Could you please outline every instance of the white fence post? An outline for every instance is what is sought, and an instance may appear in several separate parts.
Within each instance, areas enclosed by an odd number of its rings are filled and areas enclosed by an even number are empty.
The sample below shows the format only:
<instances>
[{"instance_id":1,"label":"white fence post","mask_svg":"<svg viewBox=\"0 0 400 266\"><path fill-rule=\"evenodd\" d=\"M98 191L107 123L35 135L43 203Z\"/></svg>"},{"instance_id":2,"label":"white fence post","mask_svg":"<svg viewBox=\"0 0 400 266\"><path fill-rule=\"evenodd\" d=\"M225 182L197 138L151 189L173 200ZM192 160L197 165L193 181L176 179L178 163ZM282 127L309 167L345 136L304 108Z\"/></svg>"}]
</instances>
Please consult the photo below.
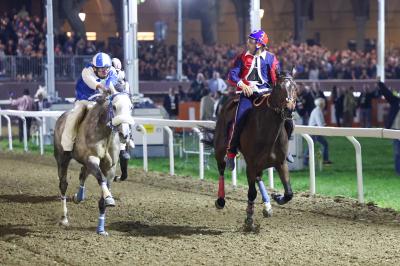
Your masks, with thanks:
<instances>
[{"instance_id":1,"label":"white fence post","mask_svg":"<svg viewBox=\"0 0 400 266\"><path fill-rule=\"evenodd\" d=\"M232 171L232 184L235 189L237 186L237 163L238 161L236 156L234 159L235 168Z\"/></svg>"},{"instance_id":2,"label":"white fence post","mask_svg":"<svg viewBox=\"0 0 400 266\"><path fill-rule=\"evenodd\" d=\"M24 116L20 115L21 116L17 116L21 119L22 119L23 123L23 137L24 147L24 151L26 152L28 151L27 134L27 127L26 118Z\"/></svg>"},{"instance_id":3,"label":"white fence post","mask_svg":"<svg viewBox=\"0 0 400 266\"><path fill-rule=\"evenodd\" d=\"M6 118L8 125L7 123L8 131L8 138L9 146L9 150L13 150L13 144L12 133L11 120L9 116L7 115L2 115Z\"/></svg>"},{"instance_id":4,"label":"white fence post","mask_svg":"<svg viewBox=\"0 0 400 266\"><path fill-rule=\"evenodd\" d=\"M352 136L346 136L346 137L353 145L355 149L356 155L356 160L357 178L358 198L358 199L360 203L364 203L363 181L362 170L362 161L361 146L359 142Z\"/></svg>"},{"instance_id":5,"label":"white fence post","mask_svg":"<svg viewBox=\"0 0 400 266\"><path fill-rule=\"evenodd\" d=\"M309 162L310 182L310 191L311 195L315 195L316 191L315 172L315 167L314 148L314 143L312 138L307 134L301 134L303 138L307 141L309 153Z\"/></svg>"},{"instance_id":6,"label":"white fence post","mask_svg":"<svg viewBox=\"0 0 400 266\"><path fill-rule=\"evenodd\" d=\"M168 138L169 142L168 141L169 151L169 156L170 174L171 176L175 175L174 170L174 154L173 137L173 132L170 127L166 126L164 126L164 128L168 134Z\"/></svg>"},{"instance_id":7,"label":"white fence post","mask_svg":"<svg viewBox=\"0 0 400 266\"><path fill-rule=\"evenodd\" d=\"M273 169L271 166L269 169L268 167L268 171L269 187L270 189L274 189L274 180L273 173Z\"/></svg>"},{"instance_id":8,"label":"white fence post","mask_svg":"<svg viewBox=\"0 0 400 266\"><path fill-rule=\"evenodd\" d=\"M142 139L143 145L143 168L145 172L148 172L148 160L147 143L147 132L144 126L139 124L137 126L143 135L143 141Z\"/></svg>"},{"instance_id":9,"label":"white fence post","mask_svg":"<svg viewBox=\"0 0 400 266\"><path fill-rule=\"evenodd\" d=\"M43 132L43 122L41 118L37 117L35 117L38 122L39 126L39 134L40 150L40 154L43 155L44 153Z\"/></svg>"},{"instance_id":10,"label":"white fence post","mask_svg":"<svg viewBox=\"0 0 400 266\"><path fill-rule=\"evenodd\" d=\"M198 134L199 138L199 171L200 179L203 180L204 178L204 145L202 141L203 137L201 130L195 127L194 126L193 131L194 131Z\"/></svg>"}]
</instances>

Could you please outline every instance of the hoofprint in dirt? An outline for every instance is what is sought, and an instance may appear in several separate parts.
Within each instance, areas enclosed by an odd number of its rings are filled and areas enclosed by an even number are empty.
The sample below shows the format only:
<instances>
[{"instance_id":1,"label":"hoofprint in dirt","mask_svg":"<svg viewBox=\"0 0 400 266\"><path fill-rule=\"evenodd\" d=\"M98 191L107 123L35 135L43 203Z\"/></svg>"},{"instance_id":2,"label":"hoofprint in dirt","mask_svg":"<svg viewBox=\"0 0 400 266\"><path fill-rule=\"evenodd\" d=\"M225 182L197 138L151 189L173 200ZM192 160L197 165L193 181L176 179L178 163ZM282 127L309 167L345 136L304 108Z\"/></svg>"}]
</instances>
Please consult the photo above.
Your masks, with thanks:
<instances>
[{"instance_id":1,"label":"hoofprint in dirt","mask_svg":"<svg viewBox=\"0 0 400 266\"><path fill-rule=\"evenodd\" d=\"M93 177L87 178L87 199L78 205L69 201L70 226L66 228L59 226L61 203L58 197L58 181L54 158L25 154L0 153L0 261L2 265L52 265L56 264L89 265L175 264L240 265L244 264L263 265L273 263L279 265L400 265L400 226L398 214L390 210L377 208L373 206L361 206L354 201L341 198L310 197L306 194L296 194L292 202L282 207L274 205L274 215L270 218L263 218L261 199L258 195L255 218L260 230L254 233L243 232L247 193L245 188L227 189L227 204L225 210L216 210L214 205L217 183L197 180L189 177L172 177L158 173L146 173L131 169L128 181L114 184L112 190L117 200L116 208L109 210L106 223L110 236L104 237L95 235L98 193L97 184ZM75 163L68 175L69 188L67 193L70 197L77 191L79 168Z\"/></svg>"}]
</instances>

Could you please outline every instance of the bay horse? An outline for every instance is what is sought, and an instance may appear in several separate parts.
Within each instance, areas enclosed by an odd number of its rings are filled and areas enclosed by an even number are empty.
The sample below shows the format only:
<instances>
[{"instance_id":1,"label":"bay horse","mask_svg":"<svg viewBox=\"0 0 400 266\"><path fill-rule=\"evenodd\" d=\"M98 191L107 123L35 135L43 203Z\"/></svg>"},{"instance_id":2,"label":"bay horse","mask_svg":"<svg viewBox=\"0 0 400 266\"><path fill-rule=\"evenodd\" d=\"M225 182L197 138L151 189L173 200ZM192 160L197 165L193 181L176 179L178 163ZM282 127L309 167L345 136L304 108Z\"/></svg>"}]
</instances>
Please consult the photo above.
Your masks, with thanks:
<instances>
[{"instance_id":1,"label":"bay horse","mask_svg":"<svg viewBox=\"0 0 400 266\"><path fill-rule=\"evenodd\" d=\"M257 196L256 183L258 184L264 204L263 215L269 218L272 214L272 208L268 194L262 179L262 171L273 166L278 172L285 191L284 195L274 194L273 199L280 205L287 203L292 199L293 195L290 182L288 167L286 160L288 149L288 135L290 136L294 128L293 122L291 120L291 112L295 109L296 92L297 86L289 72L278 76L278 81L272 88L271 93L257 98L253 101L253 109L249 111L244 127L240 136L240 142L239 149L243 156L247 165L246 172L248 183L248 203L246 211L247 215L245 222L247 229L254 229L254 202ZM214 138L205 141L205 143L212 144L215 150L215 157L217 162L219 174L219 181L218 198L215 203L216 207L221 210L225 205L224 173L226 165L224 158L226 154L228 137L230 133L230 128L235 114L237 98L232 97L223 107L217 121L215 131L205 130L209 133L214 133Z\"/></svg>"},{"instance_id":2,"label":"bay horse","mask_svg":"<svg viewBox=\"0 0 400 266\"><path fill-rule=\"evenodd\" d=\"M88 109L81 117L81 121L78 125L76 138L73 151L69 153L64 151L61 144L61 138L67 116L69 112L66 112L56 121L54 143L54 155L57 162L59 182L63 212L60 222L61 225L68 225L66 198L66 191L68 186L67 177L67 171L71 159L74 159L82 165L79 177L80 183L80 188L73 198L75 203L79 203L85 199L85 180L89 174L93 175L97 180L101 188L102 193L98 203L99 211L100 212L97 229L98 234L106 236L108 235L104 228L106 207L114 207L115 203L109 190L111 183L115 176L116 167L118 163L120 148L120 138L126 139L130 131L129 126L135 122L131 115L133 107L129 93L114 91L99 95L93 107Z\"/></svg>"}]
</instances>

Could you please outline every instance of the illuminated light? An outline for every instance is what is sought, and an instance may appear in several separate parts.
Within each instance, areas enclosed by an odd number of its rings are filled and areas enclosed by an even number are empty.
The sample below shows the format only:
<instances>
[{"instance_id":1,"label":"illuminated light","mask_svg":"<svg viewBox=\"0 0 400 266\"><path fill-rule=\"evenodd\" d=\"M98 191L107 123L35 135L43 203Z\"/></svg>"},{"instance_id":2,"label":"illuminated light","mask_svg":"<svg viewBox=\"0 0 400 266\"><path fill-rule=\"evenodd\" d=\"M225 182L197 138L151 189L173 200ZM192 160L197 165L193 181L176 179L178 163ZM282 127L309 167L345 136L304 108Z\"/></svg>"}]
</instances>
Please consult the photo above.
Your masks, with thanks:
<instances>
[{"instance_id":1,"label":"illuminated light","mask_svg":"<svg viewBox=\"0 0 400 266\"><path fill-rule=\"evenodd\" d=\"M138 31L137 36L138 41L154 41L154 32L139 32Z\"/></svg>"},{"instance_id":2,"label":"illuminated light","mask_svg":"<svg viewBox=\"0 0 400 266\"><path fill-rule=\"evenodd\" d=\"M264 9L260 9L259 12L261 20L262 19L264 15Z\"/></svg>"},{"instance_id":3,"label":"illuminated light","mask_svg":"<svg viewBox=\"0 0 400 266\"><path fill-rule=\"evenodd\" d=\"M86 36L88 41L96 41L97 37L97 36L96 32L86 32Z\"/></svg>"},{"instance_id":4,"label":"illuminated light","mask_svg":"<svg viewBox=\"0 0 400 266\"><path fill-rule=\"evenodd\" d=\"M86 17L86 13L79 13L78 15L81 21L84 22Z\"/></svg>"}]
</instances>

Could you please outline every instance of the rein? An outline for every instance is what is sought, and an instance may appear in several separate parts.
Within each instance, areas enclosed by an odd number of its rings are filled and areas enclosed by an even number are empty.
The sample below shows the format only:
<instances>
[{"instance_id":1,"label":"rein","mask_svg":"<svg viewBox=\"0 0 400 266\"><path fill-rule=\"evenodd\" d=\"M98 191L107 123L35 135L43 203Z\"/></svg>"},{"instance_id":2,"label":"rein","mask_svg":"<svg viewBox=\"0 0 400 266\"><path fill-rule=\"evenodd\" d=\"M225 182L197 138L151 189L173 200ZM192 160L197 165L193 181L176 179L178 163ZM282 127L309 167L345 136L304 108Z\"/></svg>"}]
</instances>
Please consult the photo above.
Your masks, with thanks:
<instances>
[{"instance_id":1,"label":"rein","mask_svg":"<svg viewBox=\"0 0 400 266\"><path fill-rule=\"evenodd\" d=\"M263 105L266 101L266 106L275 112L275 113L280 114L281 118L284 120L291 120L292 118L291 114L288 115L288 112L285 112L285 107L280 108L278 107L273 107L270 102L271 94L272 93L267 93L260 96L260 97L253 100L253 104L255 107L259 107Z\"/></svg>"}]
</instances>

